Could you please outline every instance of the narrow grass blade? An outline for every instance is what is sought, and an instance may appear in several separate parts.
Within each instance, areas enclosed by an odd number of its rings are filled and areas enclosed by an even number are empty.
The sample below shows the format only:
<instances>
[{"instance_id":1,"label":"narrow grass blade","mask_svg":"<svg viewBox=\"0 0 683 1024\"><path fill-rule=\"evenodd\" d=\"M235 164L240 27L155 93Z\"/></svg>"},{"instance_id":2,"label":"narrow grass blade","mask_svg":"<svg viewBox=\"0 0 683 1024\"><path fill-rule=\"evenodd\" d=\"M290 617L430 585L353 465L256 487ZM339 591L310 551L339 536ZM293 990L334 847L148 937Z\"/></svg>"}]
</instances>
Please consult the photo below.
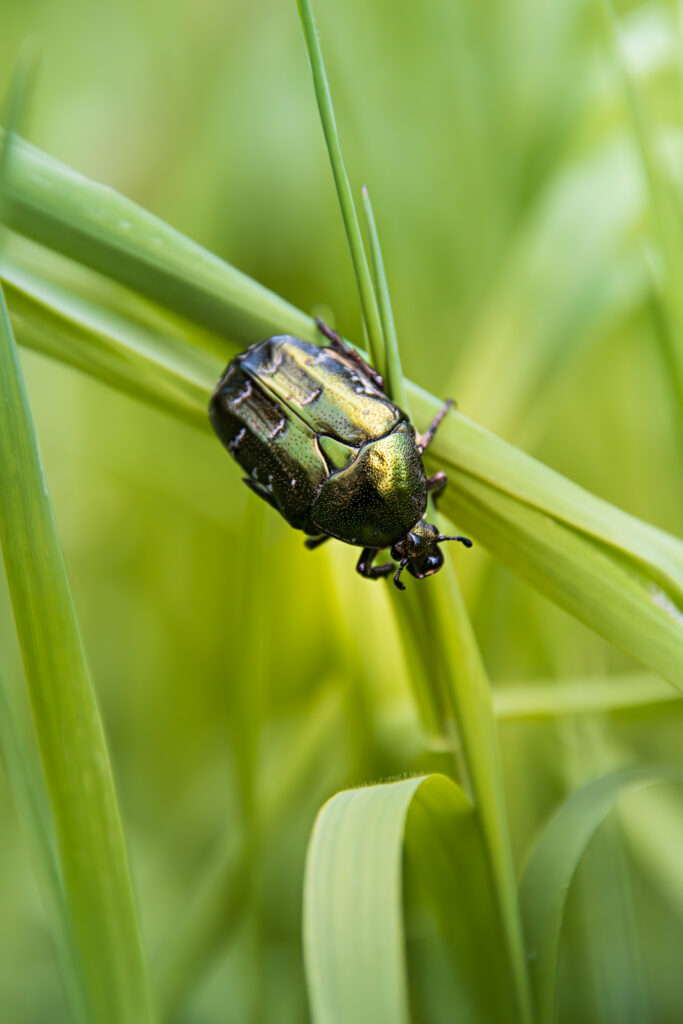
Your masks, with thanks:
<instances>
[{"instance_id":1,"label":"narrow grass blade","mask_svg":"<svg viewBox=\"0 0 683 1024\"><path fill-rule=\"evenodd\" d=\"M53 933L56 950L68 1003L75 1020L83 1024L86 1020L68 914L66 907L56 858L46 793L40 777L37 764L38 754L29 745L19 726L12 704L5 679L0 671L0 750L18 816L29 852L38 887Z\"/></svg>"},{"instance_id":2,"label":"narrow grass blade","mask_svg":"<svg viewBox=\"0 0 683 1024\"><path fill-rule=\"evenodd\" d=\"M385 343L384 364L380 369L385 381L385 390L392 400L397 405L410 417L408 398L405 387L393 314L382 254L373 211L367 187L363 186L363 203L366 223L383 334Z\"/></svg>"},{"instance_id":3,"label":"narrow grass blade","mask_svg":"<svg viewBox=\"0 0 683 1024\"><path fill-rule=\"evenodd\" d=\"M152 1020L149 991L125 844L102 726L84 656L17 355L2 292L0 288L0 479L3 485L0 506L0 537L55 831L58 862L76 951L80 980L90 1015L100 1024L141 1024Z\"/></svg>"},{"instance_id":4,"label":"narrow grass blade","mask_svg":"<svg viewBox=\"0 0 683 1024\"><path fill-rule=\"evenodd\" d=\"M610 676L604 675L572 679L549 679L526 683L507 684L494 691L493 700L496 717L500 721L517 721L634 710L648 706L673 705L674 709L681 707L681 694L658 676L647 673L634 673Z\"/></svg>"},{"instance_id":5,"label":"narrow grass blade","mask_svg":"<svg viewBox=\"0 0 683 1024\"><path fill-rule=\"evenodd\" d=\"M681 226L681 206L677 185L666 173L658 146L655 131L638 85L631 75L622 46L618 21L611 0L601 0L610 43L621 79L650 196L655 238L661 260L661 271L653 274L655 284L661 295L663 308L670 329L662 334L662 341L666 345L669 364L673 370L672 379L679 412L683 410L683 230Z\"/></svg>"},{"instance_id":6,"label":"narrow grass blade","mask_svg":"<svg viewBox=\"0 0 683 1024\"><path fill-rule=\"evenodd\" d=\"M539 1024L550 1024L555 1018L557 963L564 910L570 885L582 855L593 834L622 794L656 782L683 781L683 772L674 769L633 767L618 770L588 783L573 793L554 815L537 840L528 859L521 884L520 895L526 935L530 969Z\"/></svg>"},{"instance_id":7,"label":"narrow grass blade","mask_svg":"<svg viewBox=\"0 0 683 1024\"><path fill-rule=\"evenodd\" d=\"M511 995L500 944L497 916L482 863L481 841L472 807L456 784L442 776L429 776L339 793L321 809L310 841L304 883L304 953L313 1020L318 1024L374 1024L378 1021L407 1024L410 1018L409 980L427 994L424 1020L504 1020ZM440 974L432 941L437 932L448 967ZM405 925L404 896L409 910L422 909ZM412 968L409 972L406 956L406 937Z\"/></svg>"},{"instance_id":8,"label":"narrow grass blade","mask_svg":"<svg viewBox=\"0 0 683 1024\"><path fill-rule=\"evenodd\" d=\"M513 861L507 822L500 756L488 681L477 643L452 564L448 562L436 587L409 595L392 593L393 603L401 628L407 655L413 669L416 694L428 708L427 726L436 718L442 736L456 756L456 767L479 816L487 861L502 920L505 943L512 972L518 1014L521 1021L530 1020L530 1001ZM368 192L364 187L363 200L386 346L386 374L392 398L410 415L389 293L377 230ZM431 521L436 517L432 500L427 511Z\"/></svg>"},{"instance_id":9,"label":"narrow grass blade","mask_svg":"<svg viewBox=\"0 0 683 1024\"><path fill-rule=\"evenodd\" d=\"M209 394L223 364L216 357L168 331L164 333L135 323L124 314L115 313L67 288L6 259L0 266L0 270L15 335L22 345L69 364L122 391L159 408L196 427L208 429L207 407Z\"/></svg>"},{"instance_id":10,"label":"narrow grass blade","mask_svg":"<svg viewBox=\"0 0 683 1024\"><path fill-rule=\"evenodd\" d=\"M530 999L514 866L508 828L501 760L489 682L452 562L448 560L429 588L392 595L393 603L402 624L401 635L415 651L411 661L415 666L439 733L456 758L463 787L472 801L480 822L484 855L502 926L502 933L511 973L517 1019L527 1021L531 1018Z\"/></svg>"},{"instance_id":11,"label":"narrow grass blade","mask_svg":"<svg viewBox=\"0 0 683 1024\"><path fill-rule=\"evenodd\" d=\"M357 214L340 147L330 92L310 0L297 0L301 23L310 64L318 106L353 264L363 316L367 331L371 363L379 369L384 365L384 343L379 312Z\"/></svg>"}]
</instances>

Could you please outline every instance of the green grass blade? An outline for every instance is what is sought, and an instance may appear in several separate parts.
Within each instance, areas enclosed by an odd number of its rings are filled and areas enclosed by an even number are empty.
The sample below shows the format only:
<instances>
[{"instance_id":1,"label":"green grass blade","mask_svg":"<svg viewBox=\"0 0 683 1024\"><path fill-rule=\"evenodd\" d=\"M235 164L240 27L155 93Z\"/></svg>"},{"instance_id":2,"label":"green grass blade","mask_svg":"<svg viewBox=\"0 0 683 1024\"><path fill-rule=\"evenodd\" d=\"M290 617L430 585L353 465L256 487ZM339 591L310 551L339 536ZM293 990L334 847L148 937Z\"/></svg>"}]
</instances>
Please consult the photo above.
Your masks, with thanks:
<instances>
[{"instance_id":1,"label":"green grass blade","mask_svg":"<svg viewBox=\"0 0 683 1024\"><path fill-rule=\"evenodd\" d=\"M248 896L249 859L253 852L249 850L243 830L231 829L224 840L214 863L206 873L197 892L192 894L183 910L183 927L170 930L167 939L154 958L156 988L161 1019L173 1018L183 1000L208 971L242 919ZM278 762L276 773L267 775L258 791L259 827L266 842L271 842L284 831L293 812L301 807L303 793L310 799L312 775L320 776L319 768L331 741L339 731L341 696L339 689L326 686L316 696L292 745L292 755Z\"/></svg>"},{"instance_id":2,"label":"green grass blade","mask_svg":"<svg viewBox=\"0 0 683 1024\"><path fill-rule=\"evenodd\" d=\"M632 78L622 46L618 21L611 0L601 0L611 46L620 75L649 192L653 217L655 238L661 258L661 273L653 273L655 285L661 295L663 309L670 329L661 333L662 343L666 345L669 364L673 371L671 382L676 395L679 416L683 409L683 272L683 230L681 226L681 206L677 184L668 177L665 170L652 123L638 85Z\"/></svg>"},{"instance_id":3,"label":"green grass blade","mask_svg":"<svg viewBox=\"0 0 683 1024\"><path fill-rule=\"evenodd\" d=\"M311 318L113 190L88 179L14 136L10 145L4 185L4 216L10 228L147 296L234 341L245 344L272 333L271 324L310 341L319 341L319 332ZM0 128L0 144L5 136Z\"/></svg>"},{"instance_id":4,"label":"green grass blade","mask_svg":"<svg viewBox=\"0 0 683 1024\"><path fill-rule=\"evenodd\" d=\"M412 666L417 697L427 696L428 715L427 726L436 718L441 736L456 756L456 768L479 816L487 861L502 920L505 943L514 980L515 998L520 1021L530 1020L530 998L511 847L507 822L501 763L488 679L452 563L448 562L436 587L406 595L392 592L392 599L409 661ZM380 244L368 191L363 188L363 200L386 346L386 365L384 369L392 398L409 413L397 338ZM430 520L435 520L435 510L430 499L427 513Z\"/></svg>"},{"instance_id":5,"label":"green grass blade","mask_svg":"<svg viewBox=\"0 0 683 1024\"><path fill-rule=\"evenodd\" d=\"M208 395L216 380L221 364L216 357L168 330L164 332L135 323L125 315L106 310L102 306L55 282L31 272L19 264L6 259L0 266L0 271L16 337L22 345L69 364L120 390L167 412L201 429L208 429L207 407Z\"/></svg>"},{"instance_id":6,"label":"green grass blade","mask_svg":"<svg viewBox=\"0 0 683 1024\"><path fill-rule=\"evenodd\" d=\"M100 1024L141 1024L152 1019L148 985L123 833L102 726L84 656L20 368L3 296L0 288L0 376L3 386L0 408L0 479L3 485L0 506L0 537L55 831L57 855L85 999L91 1016Z\"/></svg>"},{"instance_id":7,"label":"green grass blade","mask_svg":"<svg viewBox=\"0 0 683 1024\"><path fill-rule=\"evenodd\" d=\"M472 807L456 784L442 776L429 776L339 793L321 809L310 841L304 883L304 953L313 1020L318 1024L374 1024L378 1021L407 1024L410 1019L409 969L406 958L405 896L409 909L419 904L433 925L432 935L413 931L409 919L411 979L432 1006L425 1021L472 1019L503 1020L511 995L500 943L496 911L483 867L481 841ZM440 975L432 943L435 931L440 936L441 950L447 949L448 968Z\"/></svg>"},{"instance_id":8,"label":"green grass blade","mask_svg":"<svg viewBox=\"0 0 683 1024\"><path fill-rule=\"evenodd\" d=\"M633 673L611 676L601 675L570 679L549 679L526 683L507 684L494 691L493 702L497 720L519 721L632 710L645 707L670 704L679 705L682 698L679 692L658 676L647 673Z\"/></svg>"},{"instance_id":9,"label":"green grass blade","mask_svg":"<svg viewBox=\"0 0 683 1024\"><path fill-rule=\"evenodd\" d=\"M10 697L5 679L0 671L0 749L16 810L28 848L39 891L53 931L55 946L69 1006L76 1020L82 1023L86 1020L69 921L56 859L47 798L37 765L38 753L30 748L26 736L22 734Z\"/></svg>"},{"instance_id":10,"label":"green grass blade","mask_svg":"<svg viewBox=\"0 0 683 1024\"><path fill-rule=\"evenodd\" d=\"M435 464L448 471L450 484L441 503L445 512L503 562L562 607L677 686L683 687L683 542L613 507L456 413L451 413L441 426L430 452ZM439 403L410 394L419 422L427 421Z\"/></svg>"},{"instance_id":11,"label":"green grass blade","mask_svg":"<svg viewBox=\"0 0 683 1024\"><path fill-rule=\"evenodd\" d=\"M514 866L508 828L501 760L489 682L453 565L450 558L430 587L391 595L401 626L401 636L415 645L418 676L429 696L432 712L443 740L457 755L457 765L462 783L476 810L482 832L483 852L502 925L502 932L510 967L518 1019L526 1022L531 1016L529 989Z\"/></svg>"},{"instance_id":12,"label":"green grass blade","mask_svg":"<svg viewBox=\"0 0 683 1024\"><path fill-rule=\"evenodd\" d=\"M385 345L384 365L379 368L385 380L385 390L395 404L405 411L410 420L410 412L407 394L405 388L399 348L383 259L373 211L367 187L363 186L363 203L377 296Z\"/></svg>"},{"instance_id":13,"label":"green grass blade","mask_svg":"<svg viewBox=\"0 0 683 1024\"><path fill-rule=\"evenodd\" d=\"M520 895L526 935L532 981L539 1024L552 1024L555 1018L557 963L564 910L570 885L584 850L597 828L623 793L657 782L683 781L683 771L671 769L633 767L621 769L587 783L573 793L554 815L537 840L527 862L520 888Z\"/></svg>"},{"instance_id":14,"label":"green grass blade","mask_svg":"<svg viewBox=\"0 0 683 1024\"><path fill-rule=\"evenodd\" d=\"M301 23L312 74L316 97L350 250L365 324L367 330L371 364L379 368L384 365L384 344L380 316L358 218L340 147L330 92L310 0L297 0Z\"/></svg>"},{"instance_id":15,"label":"green grass blade","mask_svg":"<svg viewBox=\"0 0 683 1024\"><path fill-rule=\"evenodd\" d=\"M429 451L435 468L448 470L451 483L442 504L449 517L486 545L499 559L579 619L679 686L683 684L683 545L678 540L614 508L457 413L445 419ZM14 145L8 173L11 223L67 255L103 269L112 268L112 275L202 325L239 339L248 324L260 323L260 335L290 330L312 340L320 340L314 321L250 281L248 313L239 286L241 275L117 194L93 184L22 143ZM192 344L175 350L176 371L192 382L192 414L201 422L211 387L207 380L203 397L195 388L197 369ZM440 401L406 381L407 392L417 428L422 430L440 408ZM104 379L111 370L111 383L131 390L138 353L136 338L130 338L131 371L125 384L121 361L99 374ZM74 346L85 369L88 365L87 339ZM153 367L146 361L141 379L149 379L147 395L153 387ZM63 359L76 360L66 355L69 338L58 340ZM75 219L76 227L60 230L63 217ZM153 250L154 274L144 272ZM124 359L127 338L122 337L119 352ZM234 353L236 347L225 344L226 356ZM182 287L178 280L186 271L188 278ZM215 378L223 367L217 357Z\"/></svg>"}]
</instances>

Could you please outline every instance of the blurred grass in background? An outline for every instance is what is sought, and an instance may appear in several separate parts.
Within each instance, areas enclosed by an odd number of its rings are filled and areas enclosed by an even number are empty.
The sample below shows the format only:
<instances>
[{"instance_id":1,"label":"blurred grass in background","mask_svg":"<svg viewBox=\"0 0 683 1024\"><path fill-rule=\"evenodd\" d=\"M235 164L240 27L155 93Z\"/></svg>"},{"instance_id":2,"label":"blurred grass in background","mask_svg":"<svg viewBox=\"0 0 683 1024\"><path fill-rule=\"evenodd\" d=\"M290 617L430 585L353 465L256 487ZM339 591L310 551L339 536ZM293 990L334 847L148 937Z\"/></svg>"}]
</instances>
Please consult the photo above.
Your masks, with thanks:
<instances>
[{"instance_id":1,"label":"blurred grass in background","mask_svg":"<svg viewBox=\"0 0 683 1024\"><path fill-rule=\"evenodd\" d=\"M177 1014L182 1022L300 1021L306 1013L299 935L303 857L314 816L323 799L347 785L446 766L415 728L403 658L383 587L356 578L353 552L339 545L309 555L297 535L247 493L234 466L213 440L24 349L22 360L77 610L107 730L148 949L154 951L183 927L188 905L226 843L304 755L304 776L282 814L272 814L243 883L248 912L224 949L218 941ZM682 431L666 287L666 256L652 243L658 223L633 112L601 5L586 3L429 3L398 11L393 4L316 5L348 169L355 186L366 180L374 199L406 375L437 394L454 395L464 413L624 510L680 536L683 529ZM125 194L303 309L326 308L346 337L362 337L356 294L293 3L197 3L15 4L4 0L0 41L3 92L23 41L32 35L42 57L24 134L48 153ZM489 675L508 712L500 730L513 843L519 861L542 822L568 790L623 761L682 762L680 701L580 714L561 699L571 682L582 695L609 678L641 672L637 664L521 583L477 546L457 564ZM677 1021L683 1001L679 959L683 889L679 852L683 807L676 791L653 790L630 797L592 844L572 891L561 953L561 1021ZM2 1018L20 1024L69 1019L48 931L5 778L1 775L0 1006ZM675 3L623 6L618 27L628 76L644 105L658 156L678 186L683 122L683 41ZM23 682L4 577L0 583L0 649L4 672L21 706ZM508 714L519 682L538 684L544 705L556 686L558 715L529 713L533 695Z\"/></svg>"}]
</instances>

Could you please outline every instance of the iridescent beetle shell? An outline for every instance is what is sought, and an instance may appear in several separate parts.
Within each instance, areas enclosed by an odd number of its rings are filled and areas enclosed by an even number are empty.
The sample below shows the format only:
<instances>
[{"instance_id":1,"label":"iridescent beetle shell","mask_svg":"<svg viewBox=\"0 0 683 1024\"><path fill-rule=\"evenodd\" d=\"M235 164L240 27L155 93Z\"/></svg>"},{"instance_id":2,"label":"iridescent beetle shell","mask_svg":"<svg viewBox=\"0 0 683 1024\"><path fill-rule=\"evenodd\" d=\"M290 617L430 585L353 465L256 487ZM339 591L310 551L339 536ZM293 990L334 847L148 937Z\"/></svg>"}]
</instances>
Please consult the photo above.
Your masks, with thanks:
<instances>
[{"instance_id":1,"label":"iridescent beetle shell","mask_svg":"<svg viewBox=\"0 0 683 1024\"><path fill-rule=\"evenodd\" d=\"M440 420L436 419L426 440L419 439L404 413L383 392L381 378L336 336L322 326L334 346L322 348L289 335L276 336L251 346L230 363L212 395L209 412L214 431L248 476L245 483L281 513L288 523L309 535L308 547L315 547L329 536L364 549L357 567L363 575L373 579L393 571L393 564L374 568L371 561L381 549L391 547L392 556L419 578L438 570L443 559L436 545L445 538L423 521L430 486L441 491L445 485L444 473L427 480L421 456Z\"/></svg>"}]
</instances>

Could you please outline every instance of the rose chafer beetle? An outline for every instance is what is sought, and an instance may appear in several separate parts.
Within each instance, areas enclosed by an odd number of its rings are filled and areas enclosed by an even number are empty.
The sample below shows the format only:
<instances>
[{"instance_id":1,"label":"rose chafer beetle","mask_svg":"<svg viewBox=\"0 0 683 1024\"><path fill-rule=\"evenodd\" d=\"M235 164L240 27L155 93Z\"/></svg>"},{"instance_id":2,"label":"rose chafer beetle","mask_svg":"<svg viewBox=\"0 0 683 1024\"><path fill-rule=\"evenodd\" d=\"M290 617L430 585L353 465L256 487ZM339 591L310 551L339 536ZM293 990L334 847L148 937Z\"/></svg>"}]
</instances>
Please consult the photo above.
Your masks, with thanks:
<instances>
[{"instance_id":1,"label":"rose chafer beetle","mask_svg":"<svg viewBox=\"0 0 683 1024\"><path fill-rule=\"evenodd\" d=\"M309 535L305 546L312 549L331 537L362 548L356 571L373 580L394 573L395 564L372 565L380 550L390 548L392 559L399 563L393 579L398 589L405 589L399 577L405 567L418 580L434 574L444 563L439 544L452 539L471 547L468 537L446 537L424 519L429 491L437 498L448 482L443 471L427 478L421 458L453 401L448 401L423 435L418 435L404 414L385 394L381 377L320 320L317 325L332 344L323 348L287 335L272 337L251 346L228 365L211 398L209 412L214 431L248 476L243 482L282 514L289 523Z\"/></svg>"}]
</instances>

